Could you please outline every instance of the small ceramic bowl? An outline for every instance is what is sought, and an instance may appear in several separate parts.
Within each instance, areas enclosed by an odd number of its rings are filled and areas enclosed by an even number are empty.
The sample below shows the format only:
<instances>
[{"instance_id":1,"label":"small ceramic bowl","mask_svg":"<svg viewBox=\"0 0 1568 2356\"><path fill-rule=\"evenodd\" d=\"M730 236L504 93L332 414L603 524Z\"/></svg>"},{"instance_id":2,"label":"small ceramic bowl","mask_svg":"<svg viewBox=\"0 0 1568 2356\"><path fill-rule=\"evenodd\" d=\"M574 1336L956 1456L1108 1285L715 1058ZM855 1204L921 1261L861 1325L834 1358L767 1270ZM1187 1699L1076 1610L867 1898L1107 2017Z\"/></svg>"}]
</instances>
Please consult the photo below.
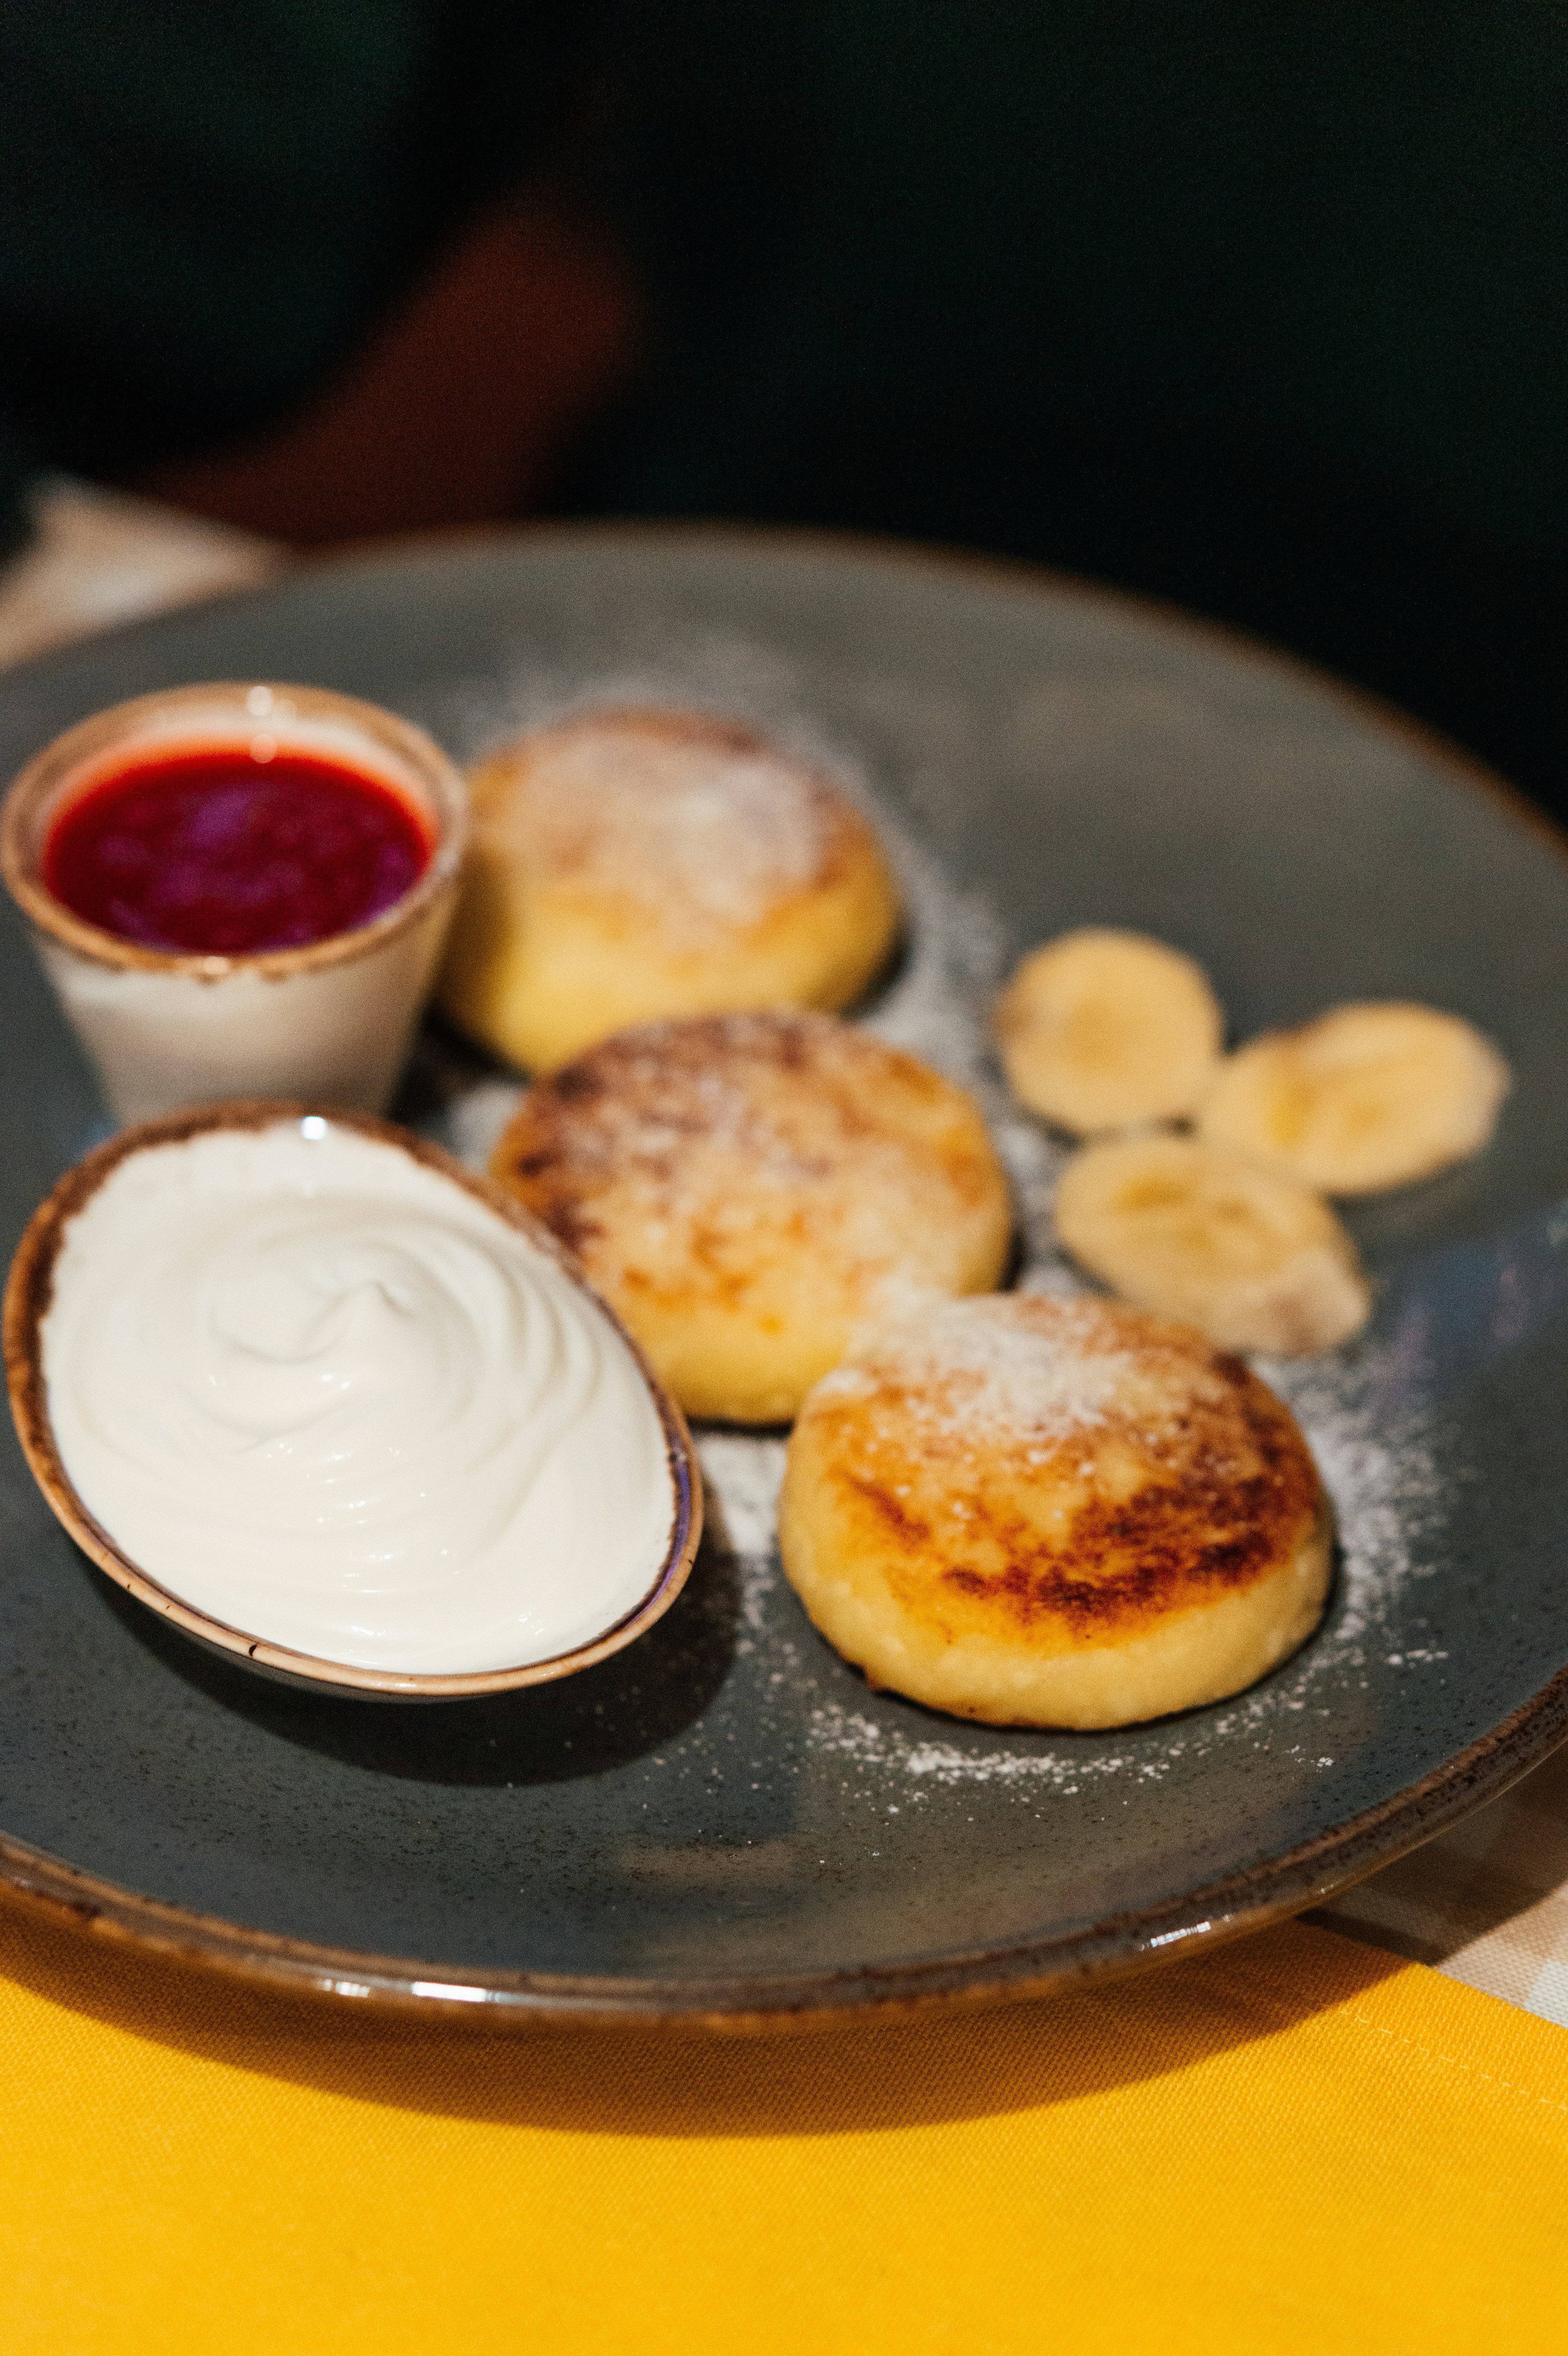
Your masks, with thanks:
<instances>
[{"instance_id":1,"label":"small ceramic bowl","mask_svg":"<svg viewBox=\"0 0 1568 2356\"><path fill-rule=\"evenodd\" d=\"M327 1693L389 1700L460 1698L554 1681L600 1662L634 1642L664 1614L686 1582L702 1532L702 1486L688 1431L680 1411L655 1377L636 1346L553 1237L491 1181L476 1176L442 1150L389 1123L295 1101L243 1101L200 1108L121 1132L69 1170L33 1215L13 1260L4 1299L4 1355L13 1415L27 1462L55 1515L83 1551L129 1594L206 1647L277 1681ZM569 1651L516 1666L464 1674L427 1674L359 1667L304 1653L225 1622L170 1590L123 1548L83 1503L63 1464L50 1417L42 1331L53 1297L55 1267L71 1223L108 1178L133 1156L217 1130L256 1131L294 1121L341 1128L403 1152L475 1197L554 1263L607 1322L642 1375L663 1431L675 1506L667 1546L644 1594L608 1627Z\"/></svg>"},{"instance_id":2,"label":"small ceramic bowl","mask_svg":"<svg viewBox=\"0 0 1568 2356\"><path fill-rule=\"evenodd\" d=\"M324 691L254 683L213 683L145 697L102 712L56 738L15 779L0 813L0 873L29 922L46 971L121 1120L136 1121L215 1098L245 1095L306 1096L338 1106L377 1112L389 1101L449 925L466 836L467 792L455 768L424 732L373 705ZM416 803L434 821L435 845L428 864L408 893L366 925L296 948L232 956L167 952L121 937L79 917L43 884L44 852L56 815L133 755L254 746L258 740L343 762Z\"/></svg>"}]
</instances>

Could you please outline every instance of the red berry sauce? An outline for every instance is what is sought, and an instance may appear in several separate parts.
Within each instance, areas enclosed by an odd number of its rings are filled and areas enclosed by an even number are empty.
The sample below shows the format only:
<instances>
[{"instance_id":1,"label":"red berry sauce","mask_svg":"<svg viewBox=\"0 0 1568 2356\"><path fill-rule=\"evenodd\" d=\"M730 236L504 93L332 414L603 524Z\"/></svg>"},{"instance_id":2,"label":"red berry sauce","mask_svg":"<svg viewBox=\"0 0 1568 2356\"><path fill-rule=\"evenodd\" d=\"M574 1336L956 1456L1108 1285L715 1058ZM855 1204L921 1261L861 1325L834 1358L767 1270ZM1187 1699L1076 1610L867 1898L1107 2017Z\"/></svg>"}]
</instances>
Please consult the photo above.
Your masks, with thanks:
<instances>
[{"instance_id":1,"label":"red berry sauce","mask_svg":"<svg viewBox=\"0 0 1568 2356\"><path fill-rule=\"evenodd\" d=\"M136 759L65 808L50 829L43 861L43 882L57 899L87 922L131 941L172 952L236 955L302 946L363 925L400 898L428 866L434 841L422 813L390 788L339 762L280 747L262 759L245 744Z\"/></svg>"}]
</instances>

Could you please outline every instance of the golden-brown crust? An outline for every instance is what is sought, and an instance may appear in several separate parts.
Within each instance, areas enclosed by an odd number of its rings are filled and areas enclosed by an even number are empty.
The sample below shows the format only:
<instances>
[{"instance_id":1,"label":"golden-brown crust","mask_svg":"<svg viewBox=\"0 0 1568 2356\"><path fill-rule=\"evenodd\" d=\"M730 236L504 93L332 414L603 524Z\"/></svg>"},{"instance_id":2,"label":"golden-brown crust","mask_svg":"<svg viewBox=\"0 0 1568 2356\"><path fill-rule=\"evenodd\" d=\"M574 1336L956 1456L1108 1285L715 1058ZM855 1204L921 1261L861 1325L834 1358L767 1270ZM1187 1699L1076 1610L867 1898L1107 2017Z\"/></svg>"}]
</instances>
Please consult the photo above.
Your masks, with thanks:
<instances>
[{"instance_id":1,"label":"golden-brown crust","mask_svg":"<svg viewBox=\"0 0 1568 2356\"><path fill-rule=\"evenodd\" d=\"M737 722L699 712L620 706L583 712L504 746L473 774L473 844L439 991L443 1007L461 1026L530 1070L551 1070L613 1032L659 1018L772 1006L843 1007L860 995L885 958L899 928L899 892L874 831L850 796L827 776Z\"/></svg>"},{"instance_id":2,"label":"golden-brown crust","mask_svg":"<svg viewBox=\"0 0 1568 2356\"><path fill-rule=\"evenodd\" d=\"M496 1150L491 1173L581 1259L693 1412L782 1420L862 1326L904 1311L918 1300L981 1288L997 1280L1007 1248L1011 1217L1005 1183L979 1114L964 1093L914 1059L829 1016L798 1012L718 1016L645 1026L610 1039L531 1089ZM701 1321L710 1320L713 1393L696 1366ZM755 1395L748 1398L742 1358L756 1373ZM717 1371L726 1351L736 1360L730 1375Z\"/></svg>"},{"instance_id":3,"label":"golden-brown crust","mask_svg":"<svg viewBox=\"0 0 1568 2356\"><path fill-rule=\"evenodd\" d=\"M961 1479L973 1452L923 1440L922 1472L931 1474L944 1462L970 1506L960 1536L946 1548L939 1580L969 1603L1025 1631L1047 1622L1063 1623L1073 1636L1096 1637L1199 1602L1266 1575L1317 1510L1317 1481L1299 1434L1285 1408L1241 1362L1214 1354L1213 1365L1235 1382L1235 1394L1223 1404L1203 1398L1163 1433L1136 1437L1147 1459L1147 1479L1129 1497L1107 1496L1093 1487L1071 1513L1064 1534L1048 1537L1000 1490ZM899 1495L911 1463L897 1445L879 1451L873 1443L865 1452L876 1470L845 1473L846 1484L922 1568L908 1582L903 1601L914 1603L924 1590L930 1548L942 1544L942 1515L912 1513ZM907 1420L908 1395L891 1383L878 1395L876 1420ZM1081 1479L1084 1454L1070 1447L1054 1451L1064 1473ZM843 1427L852 1420L869 1420L863 1409L837 1417L840 1445L854 1444ZM1132 1419L1122 1413L1109 1419L1119 1436L1133 1440Z\"/></svg>"},{"instance_id":4,"label":"golden-brown crust","mask_svg":"<svg viewBox=\"0 0 1568 2356\"><path fill-rule=\"evenodd\" d=\"M970 1715L1029 1722L1108 1723L1152 1712L1139 1702L1120 1712L1103 1702L1117 1654L1138 1662L1134 1687L1165 1709L1247 1683L1307 1633L1328 1582L1327 1512L1316 1467L1289 1411L1245 1365L1189 1330L1104 1302L1015 1295L950 1303L871 1341L812 1392L793 1437L781 1514L785 1565L817 1623L876 1680ZM1234 1609L1218 1622L1243 1666L1232 1680L1208 1686L1200 1623L1229 1601L1258 1623L1242 1627ZM1079 1671L1094 1686L1083 1715L1059 1705ZM1149 1663L1151 1641L1170 1639L1170 1660Z\"/></svg>"}]
</instances>

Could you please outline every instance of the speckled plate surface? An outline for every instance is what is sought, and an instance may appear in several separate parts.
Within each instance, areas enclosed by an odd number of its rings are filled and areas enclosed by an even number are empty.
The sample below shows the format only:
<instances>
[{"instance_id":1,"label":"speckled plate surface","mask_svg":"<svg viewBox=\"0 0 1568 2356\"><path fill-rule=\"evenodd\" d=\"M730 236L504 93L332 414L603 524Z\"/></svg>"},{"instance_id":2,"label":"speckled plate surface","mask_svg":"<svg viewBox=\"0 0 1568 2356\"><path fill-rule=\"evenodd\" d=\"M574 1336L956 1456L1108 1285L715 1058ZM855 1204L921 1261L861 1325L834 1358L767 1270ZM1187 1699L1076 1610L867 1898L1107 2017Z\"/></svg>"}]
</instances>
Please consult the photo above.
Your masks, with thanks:
<instances>
[{"instance_id":1,"label":"speckled plate surface","mask_svg":"<svg viewBox=\"0 0 1568 2356\"><path fill-rule=\"evenodd\" d=\"M910 954L865 1018L979 1088L1019 1189L1026 1282L1069 1285L1050 1245L1051 1141L1006 1106L979 1020L996 975L1022 946L1077 921L1134 924L1184 946L1210 967L1238 1035L1352 997L1415 996L1470 1015L1504 1046L1518 1076L1495 1146L1473 1164L1350 1214L1380 1291L1371 1334L1339 1356L1268 1371L1294 1400L1337 1500L1344 1561L1325 1628L1298 1658L1241 1700L1116 1736L998 1734L869 1691L809 1630L770 1552L777 1439L704 1435L715 1525L685 1595L636 1647L560 1687L423 1708L312 1697L262 1684L160 1627L77 1554L35 1492L8 1429L0 1450L0 1879L87 1925L257 1977L503 2020L753 2019L1022 1988L1134 1965L1313 1902L1495 1794L1568 1733L1568 864L1554 840L1441 749L1282 660L1171 617L1043 577L839 542L702 532L560 529L311 572L275 591L144 626L0 681L0 764L7 774L48 736L101 703L204 677L304 680L390 704L465 755L506 726L597 691L693 699L742 712L826 757L872 797L904 862L915 915ZM41 1194L106 1124L8 905L0 917L5 1012L0 1205L8 1253ZM511 1083L431 1030L411 1073L402 1116L479 1157L511 1102Z\"/></svg>"}]
</instances>

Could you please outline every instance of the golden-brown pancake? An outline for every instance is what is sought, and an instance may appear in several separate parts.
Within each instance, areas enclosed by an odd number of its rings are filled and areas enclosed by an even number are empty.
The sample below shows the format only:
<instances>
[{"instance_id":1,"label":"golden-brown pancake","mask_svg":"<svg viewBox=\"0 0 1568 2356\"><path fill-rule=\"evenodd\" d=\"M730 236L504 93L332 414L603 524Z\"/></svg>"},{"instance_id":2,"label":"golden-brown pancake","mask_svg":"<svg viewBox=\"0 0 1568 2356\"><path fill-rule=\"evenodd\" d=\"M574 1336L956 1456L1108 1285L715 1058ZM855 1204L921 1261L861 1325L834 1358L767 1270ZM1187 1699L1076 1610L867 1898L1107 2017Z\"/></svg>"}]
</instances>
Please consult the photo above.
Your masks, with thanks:
<instances>
[{"instance_id":1,"label":"golden-brown pancake","mask_svg":"<svg viewBox=\"0 0 1568 2356\"><path fill-rule=\"evenodd\" d=\"M1102 1728L1156 1717L1236 1693L1289 1655L1317 1625L1330 1580L1332 1526L1317 1470L1290 1411L1255 1375L1190 1330L1094 1299L1062 1302L1027 1293L951 1301L873 1338L813 1389L792 1435L779 1511L784 1566L816 1626L873 1681L946 1711L1002 1724Z\"/></svg>"},{"instance_id":2,"label":"golden-brown pancake","mask_svg":"<svg viewBox=\"0 0 1568 2356\"><path fill-rule=\"evenodd\" d=\"M716 1016L646 1026L612 1038L531 1088L493 1156L491 1171L574 1252L688 1414L751 1422L784 1421L861 1331L933 1300L993 1286L1005 1264L1011 1229L1008 1191L981 1118L965 1093L913 1058L828 1015L799 1012Z\"/></svg>"},{"instance_id":3,"label":"golden-brown pancake","mask_svg":"<svg viewBox=\"0 0 1568 2356\"><path fill-rule=\"evenodd\" d=\"M467 1033L524 1067L549 1071L610 1033L656 1018L777 1006L844 1007L860 994L884 961L899 927L899 892L871 827L842 789L816 770L738 723L699 712L612 708L586 712L505 745L472 773L472 842L438 994L444 1011Z\"/></svg>"}]
</instances>

